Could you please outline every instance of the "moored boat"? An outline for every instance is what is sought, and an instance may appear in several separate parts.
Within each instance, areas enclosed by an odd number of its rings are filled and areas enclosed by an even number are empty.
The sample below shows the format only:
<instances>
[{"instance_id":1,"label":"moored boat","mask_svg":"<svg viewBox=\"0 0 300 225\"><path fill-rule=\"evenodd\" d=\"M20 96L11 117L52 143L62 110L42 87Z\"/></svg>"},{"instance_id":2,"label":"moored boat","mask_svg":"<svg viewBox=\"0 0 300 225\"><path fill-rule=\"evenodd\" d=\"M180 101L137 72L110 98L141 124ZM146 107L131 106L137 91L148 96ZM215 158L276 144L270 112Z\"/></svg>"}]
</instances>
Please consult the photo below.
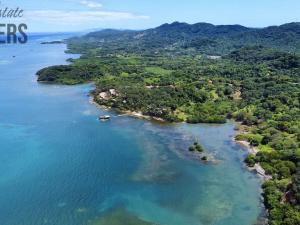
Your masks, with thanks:
<instances>
[{"instance_id":1,"label":"moored boat","mask_svg":"<svg viewBox=\"0 0 300 225\"><path fill-rule=\"evenodd\" d=\"M102 115L104 116L99 116L99 119L103 121L104 120L109 120L111 117L108 115Z\"/></svg>"}]
</instances>

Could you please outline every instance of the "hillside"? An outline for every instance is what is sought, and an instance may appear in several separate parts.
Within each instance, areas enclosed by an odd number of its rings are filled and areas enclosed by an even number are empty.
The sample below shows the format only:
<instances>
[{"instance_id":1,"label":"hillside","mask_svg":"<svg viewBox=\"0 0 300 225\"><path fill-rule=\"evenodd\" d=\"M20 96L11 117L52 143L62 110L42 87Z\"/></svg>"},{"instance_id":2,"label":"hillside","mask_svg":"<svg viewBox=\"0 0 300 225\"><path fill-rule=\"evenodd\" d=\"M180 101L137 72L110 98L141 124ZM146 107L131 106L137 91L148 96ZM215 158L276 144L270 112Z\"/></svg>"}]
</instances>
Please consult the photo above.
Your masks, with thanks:
<instances>
[{"instance_id":1,"label":"hillside","mask_svg":"<svg viewBox=\"0 0 300 225\"><path fill-rule=\"evenodd\" d=\"M164 24L156 28L141 31L117 30L113 30L109 29L91 33L80 38L72 39L70 43L81 43L79 42L89 43L95 47L100 46L104 44L111 47L118 46L128 47L128 50L132 50L141 52L145 49L154 49L158 51L162 49L182 51L193 53L195 54L195 50L204 54L219 55L223 55L244 46L249 46L259 45L287 52L295 52L299 53L300 45L300 23L291 23L278 26L274 26L260 29L256 28L249 28L238 25L214 25L206 23L197 23L192 25L185 23L175 22L171 24Z\"/></svg>"},{"instance_id":2,"label":"hillside","mask_svg":"<svg viewBox=\"0 0 300 225\"><path fill-rule=\"evenodd\" d=\"M169 122L208 123L225 123L228 118L241 122L240 129L244 131L236 139L247 141L260 151L255 155L248 155L246 162L250 168L258 162L272 179L263 184L265 206L269 211L269 225L293 225L300 224L300 63L299 51L300 23L293 23L260 29L246 28L238 25L228 26L218 26L202 23L192 25L176 22L171 24L165 24L157 28L140 31L103 30L67 40L70 52L83 54L80 59L73 60L71 65L49 67L38 72L38 80L55 83L74 84L92 81L97 85L93 93L94 100L101 105L107 106L119 111L135 111L154 118L159 118Z\"/></svg>"}]
</instances>

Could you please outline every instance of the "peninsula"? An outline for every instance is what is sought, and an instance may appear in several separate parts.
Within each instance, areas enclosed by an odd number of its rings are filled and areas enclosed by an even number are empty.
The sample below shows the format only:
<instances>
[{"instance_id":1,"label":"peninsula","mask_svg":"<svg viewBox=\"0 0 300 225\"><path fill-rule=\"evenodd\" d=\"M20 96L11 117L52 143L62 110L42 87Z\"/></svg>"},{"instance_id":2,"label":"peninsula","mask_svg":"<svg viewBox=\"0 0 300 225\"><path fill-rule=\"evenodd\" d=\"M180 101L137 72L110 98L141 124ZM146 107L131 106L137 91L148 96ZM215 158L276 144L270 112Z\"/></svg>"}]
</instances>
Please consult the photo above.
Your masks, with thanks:
<instances>
[{"instance_id":1,"label":"peninsula","mask_svg":"<svg viewBox=\"0 0 300 225\"><path fill-rule=\"evenodd\" d=\"M37 72L38 81L66 84L76 84L93 81L97 87L93 92L94 101L99 104L122 111L140 112L144 115L172 122L205 123L225 123L228 118L239 121L244 132L237 136L238 140L246 141L258 149L257 154L250 154L245 161L251 168L258 163L272 179L263 184L264 203L268 211L269 223L275 225L300 224L300 92L300 23L292 23L259 29L243 27L239 25L217 26L205 23L189 24L176 22L171 24L164 24L159 27L142 31L122 30L103 30L67 40L69 52L82 54L81 59L72 60L72 64L48 67Z\"/></svg>"}]
</instances>

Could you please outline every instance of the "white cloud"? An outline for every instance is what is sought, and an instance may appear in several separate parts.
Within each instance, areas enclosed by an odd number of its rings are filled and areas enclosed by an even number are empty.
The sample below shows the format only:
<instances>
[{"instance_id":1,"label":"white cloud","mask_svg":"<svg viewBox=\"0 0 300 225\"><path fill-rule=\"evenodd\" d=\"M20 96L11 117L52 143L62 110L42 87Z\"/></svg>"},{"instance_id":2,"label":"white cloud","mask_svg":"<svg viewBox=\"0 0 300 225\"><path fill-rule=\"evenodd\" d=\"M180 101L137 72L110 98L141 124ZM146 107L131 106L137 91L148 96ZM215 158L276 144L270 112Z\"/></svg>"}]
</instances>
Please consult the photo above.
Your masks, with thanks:
<instances>
[{"instance_id":1,"label":"white cloud","mask_svg":"<svg viewBox=\"0 0 300 225\"><path fill-rule=\"evenodd\" d=\"M102 4L94 1L84 0L83 0L80 2L83 6L84 5L90 8L101 8L102 6Z\"/></svg>"},{"instance_id":2,"label":"white cloud","mask_svg":"<svg viewBox=\"0 0 300 225\"><path fill-rule=\"evenodd\" d=\"M61 25L62 24L79 25L83 25L87 23L103 22L108 21L128 20L137 19L148 19L148 16L138 15L128 12L101 11L97 10L98 11L72 11L50 10L36 10L32 11L26 11L25 18L30 21L34 21L50 23Z\"/></svg>"}]
</instances>

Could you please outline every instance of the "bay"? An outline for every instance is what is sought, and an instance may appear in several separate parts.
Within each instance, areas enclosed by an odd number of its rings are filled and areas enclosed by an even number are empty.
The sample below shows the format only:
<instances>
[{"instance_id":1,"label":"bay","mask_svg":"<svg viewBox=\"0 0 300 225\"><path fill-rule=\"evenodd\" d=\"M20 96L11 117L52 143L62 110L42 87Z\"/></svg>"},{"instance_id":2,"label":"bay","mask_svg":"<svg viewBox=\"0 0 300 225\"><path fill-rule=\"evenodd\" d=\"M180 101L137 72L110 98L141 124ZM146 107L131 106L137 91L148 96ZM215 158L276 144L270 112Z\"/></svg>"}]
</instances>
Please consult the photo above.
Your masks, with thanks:
<instances>
[{"instance_id":1,"label":"bay","mask_svg":"<svg viewBox=\"0 0 300 225\"><path fill-rule=\"evenodd\" d=\"M92 84L72 86L42 84L36 82L36 71L47 66L65 64L67 58L79 56L65 54L66 45L40 45L42 41L58 40L70 36L63 34L52 36L35 35L31 37L29 43L22 45L0 45L0 217L1 225L90 225L113 224L213 225L250 225L255 223L261 214L260 189L261 182L257 176L246 169L243 160L248 153L232 141L234 134L234 122L229 122L223 125L215 125L161 124L120 115L99 108L89 102L89 93L93 88ZM191 158L187 149L195 141L199 141L207 153L215 159L216 163L202 163L195 159ZM113 117L110 122L100 123L97 119L98 115L109 114Z\"/></svg>"}]
</instances>

